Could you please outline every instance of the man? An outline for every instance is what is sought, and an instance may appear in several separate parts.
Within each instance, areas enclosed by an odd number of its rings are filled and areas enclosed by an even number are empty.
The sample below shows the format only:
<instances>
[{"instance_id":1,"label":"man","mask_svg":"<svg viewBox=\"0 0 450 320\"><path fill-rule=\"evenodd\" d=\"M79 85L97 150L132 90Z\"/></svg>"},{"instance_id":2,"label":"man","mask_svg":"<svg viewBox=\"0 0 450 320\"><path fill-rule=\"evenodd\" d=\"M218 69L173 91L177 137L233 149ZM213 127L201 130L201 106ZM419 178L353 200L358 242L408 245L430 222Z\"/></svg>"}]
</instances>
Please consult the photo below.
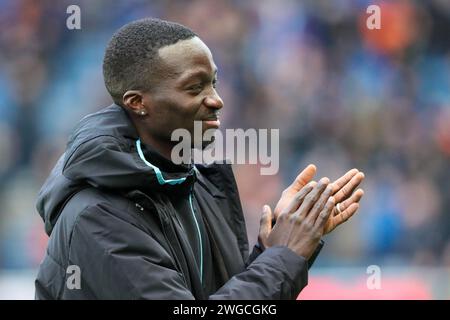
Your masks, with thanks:
<instances>
[{"instance_id":1,"label":"man","mask_svg":"<svg viewBox=\"0 0 450 320\"><path fill-rule=\"evenodd\" d=\"M230 165L176 165L170 159L172 147L171 134L176 128L184 128L193 133L194 121L202 121L203 130L219 127L218 112L224 105L215 88L218 72L208 47L190 30L178 24L154 19L144 19L127 24L113 36L106 50L103 67L106 86L114 101L113 105L82 119L69 140L66 152L60 159L40 192L37 207L45 223L45 228L50 237L47 251L36 280L36 299L295 299L307 282L308 269L321 247L320 238L356 212L363 190L353 192L364 176L355 168L331 185L326 177L317 182L311 181L316 169L312 165L307 167L283 194L273 214L268 206L264 207L258 244L249 256L245 224L237 189ZM333 207L340 202L339 213Z\"/></svg>"}]
</instances>

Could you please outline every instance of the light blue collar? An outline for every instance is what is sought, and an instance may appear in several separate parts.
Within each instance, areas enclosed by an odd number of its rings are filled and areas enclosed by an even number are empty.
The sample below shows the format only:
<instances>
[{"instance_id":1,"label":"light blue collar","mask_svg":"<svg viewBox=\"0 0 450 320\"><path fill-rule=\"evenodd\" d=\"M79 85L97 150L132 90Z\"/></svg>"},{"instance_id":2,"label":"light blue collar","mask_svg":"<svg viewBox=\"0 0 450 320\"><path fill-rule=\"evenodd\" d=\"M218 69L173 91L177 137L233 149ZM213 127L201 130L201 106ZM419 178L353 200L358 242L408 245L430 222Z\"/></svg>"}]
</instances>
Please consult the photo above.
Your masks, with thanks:
<instances>
[{"instance_id":1,"label":"light blue collar","mask_svg":"<svg viewBox=\"0 0 450 320\"><path fill-rule=\"evenodd\" d=\"M171 185L175 185L183 183L186 179L186 177L184 177L176 179L164 179L164 178L160 169L146 160L142 150L140 138L136 142L137 151L141 159L145 164L153 169L156 175L158 181L160 185L168 184Z\"/></svg>"}]
</instances>

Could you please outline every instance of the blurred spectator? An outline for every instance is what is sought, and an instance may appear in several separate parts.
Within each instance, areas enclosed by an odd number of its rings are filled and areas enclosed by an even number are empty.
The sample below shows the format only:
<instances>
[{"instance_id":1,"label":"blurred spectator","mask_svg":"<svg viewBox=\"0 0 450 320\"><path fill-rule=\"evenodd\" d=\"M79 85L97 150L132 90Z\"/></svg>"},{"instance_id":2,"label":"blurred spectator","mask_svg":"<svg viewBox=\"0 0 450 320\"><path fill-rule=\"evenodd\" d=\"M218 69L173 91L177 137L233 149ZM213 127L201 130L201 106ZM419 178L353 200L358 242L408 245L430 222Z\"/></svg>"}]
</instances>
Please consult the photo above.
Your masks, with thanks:
<instances>
[{"instance_id":1,"label":"blurred spectator","mask_svg":"<svg viewBox=\"0 0 450 320\"><path fill-rule=\"evenodd\" d=\"M280 128L281 171L277 177L257 177L258 167L235 167L248 220L250 243L255 242L262 204L275 204L282 190L295 176L302 165L312 162L318 165L320 174L335 178L351 167L361 168L366 174L366 195L359 213L343 232L333 235L317 264L337 263L344 257L363 264L378 259L406 264L450 265L450 161L450 47L449 34L450 6L447 1L399 1L379 2L382 12L382 30L365 29L366 8L372 1L235 1L106 1L47 1L5 0L0 2L0 165L0 268L34 268L39 262L46 243L42 224L34 210L35 198L41 184L62 151L69 133L79 118L111 103L103 84L101 69L104 48L113 32L123 23L146 16L156 16L186 24L199 34L211 48L219 68L219 90L225 101L223 128ZM68 4L77 4L81 7L82 29L70 31L65 27Z\"/></svg>"}]
</instances>

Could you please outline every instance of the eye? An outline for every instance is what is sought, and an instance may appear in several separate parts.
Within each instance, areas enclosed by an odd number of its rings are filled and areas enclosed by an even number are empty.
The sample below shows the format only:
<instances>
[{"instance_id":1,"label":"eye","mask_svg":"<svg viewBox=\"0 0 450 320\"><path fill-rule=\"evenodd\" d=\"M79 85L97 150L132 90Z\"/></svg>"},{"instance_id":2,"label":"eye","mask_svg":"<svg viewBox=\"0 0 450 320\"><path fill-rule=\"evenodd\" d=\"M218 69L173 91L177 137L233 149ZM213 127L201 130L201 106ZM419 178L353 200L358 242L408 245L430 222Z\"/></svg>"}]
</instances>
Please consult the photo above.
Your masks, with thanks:
<instances>
[{"instance_id":1,"label":"eye","mask_svg":"<svg viewBox=\"0 0 450 320\"><path fill-rule=\"evenodd\" d=\"M188 90L189 91L193 93L200 93L203 89L203 85L201 84L196 84L194 85L189 87Z\"/></svg>"},{"instance_id":2,"label":"eye","mask_svg":"<svg viewBox=\"0 0 450 320\"><path fill-rule=\"evenodd\" d=\"M213 88L217 88L218 80L216 79L214 79L212 83L213 87Z\"/></svg>"}]
</instances>

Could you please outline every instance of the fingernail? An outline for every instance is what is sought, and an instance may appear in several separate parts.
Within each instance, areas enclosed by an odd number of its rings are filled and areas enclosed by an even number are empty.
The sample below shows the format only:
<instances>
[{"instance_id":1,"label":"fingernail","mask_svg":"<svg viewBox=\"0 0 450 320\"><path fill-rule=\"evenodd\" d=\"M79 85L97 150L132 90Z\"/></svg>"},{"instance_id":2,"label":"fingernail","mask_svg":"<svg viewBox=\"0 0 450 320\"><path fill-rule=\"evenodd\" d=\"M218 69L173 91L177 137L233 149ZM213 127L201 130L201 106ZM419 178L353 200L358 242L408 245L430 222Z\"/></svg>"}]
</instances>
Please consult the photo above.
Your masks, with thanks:
<instances>
[{"instance_id":1,"label":"fingernail","mask_svg":"<svg viewBox=\"0 0 450 320\"><path fill-rule=\"evenodd\" d=\"M324 184L328 184L330 182L329 178L325 177L321 178L320 182Z\"/></svg>"}]
</instances>

